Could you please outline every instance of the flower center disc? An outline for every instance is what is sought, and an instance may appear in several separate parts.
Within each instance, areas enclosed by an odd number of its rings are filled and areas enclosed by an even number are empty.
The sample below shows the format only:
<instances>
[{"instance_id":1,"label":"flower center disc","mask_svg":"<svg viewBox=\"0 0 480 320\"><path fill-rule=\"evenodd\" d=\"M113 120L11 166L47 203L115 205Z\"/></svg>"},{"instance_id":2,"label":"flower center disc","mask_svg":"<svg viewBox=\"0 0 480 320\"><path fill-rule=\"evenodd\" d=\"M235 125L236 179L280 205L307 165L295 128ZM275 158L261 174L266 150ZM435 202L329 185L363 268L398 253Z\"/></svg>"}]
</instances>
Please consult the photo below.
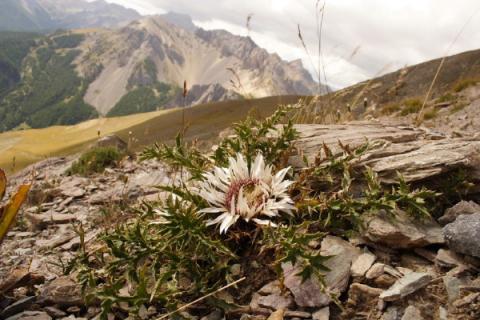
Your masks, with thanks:
<instances>
[{"instance_id":1,"label":"flower center disc","mask_svg":"<svg viewBox=\"0 0 480 320\"><path fill-rule=\"evenodd\" d=\"M257 207L261 203L262 199L262 193L261 188L259 188L259 179L244 179L232 183L226 195L225 203L225 207L230 210L233 201L234 202L235 212L239 213L236 202L238 199L241 190L243 190L243 196L246 200L249 207Z\"/></svg>"}]
</instances>

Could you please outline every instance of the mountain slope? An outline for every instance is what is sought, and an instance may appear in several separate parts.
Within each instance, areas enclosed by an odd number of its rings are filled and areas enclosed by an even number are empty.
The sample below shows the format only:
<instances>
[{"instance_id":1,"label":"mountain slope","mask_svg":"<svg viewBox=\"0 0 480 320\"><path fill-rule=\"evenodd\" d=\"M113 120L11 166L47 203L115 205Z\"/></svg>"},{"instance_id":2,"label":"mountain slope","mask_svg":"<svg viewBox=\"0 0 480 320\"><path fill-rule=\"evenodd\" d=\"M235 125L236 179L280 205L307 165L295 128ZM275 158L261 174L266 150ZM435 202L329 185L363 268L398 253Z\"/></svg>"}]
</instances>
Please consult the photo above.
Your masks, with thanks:
<instances>
[{"instance_id":1,"label":"mountain slope","mask_svg":"<svg viewBox=\"0 0 480 320\"><path fill-rule=\"evenodd\" d=\"M259 47L249 38L236 36L224 31L206 31L198 28L193 29L183 15L178 26L178 16L168 15L170 20L174 18L175 25L165 20L162 16L150 17L134 22L120 29L84 29L67 32L60 32L39 38L34 45L26 51L27 56L20 62L18 73L13 85L8 86L8 93L0 101L0 131L29 127L40 128L52 125L73 124L101 115L118 116L142 112L147 112L184 105L189 106L209 102L250 98L258 98L275 95L312 94L318 86L298 61L287 62ZM188 86L188 95L183 97L183 84L186 79ZM18 84L18 74L23 76ZM0 49L3 43L0 36Z\"/></svg>"},{"instance_id":2,"label":"mountain slope","mask_svg":"<svg viewBox=\"0 0 480 320\"><path fill-rule=\"evenodd\" d=\"M113 28L123 26L134 20L141 18L141 15L133 9L128 9L120 5L109 3L103 0L89 2L82 0L37 0L40 5L48 12L50 16L57 26L66 29L101 27Z\"/></svg>"},{"instance_id":3,"label":"mountain slope","mask_svg":"<svg viewBox=\"0 0 480 320\"><path fill-rule=\"evenodd\" d=\"M0 101L5 94L11 89L15 87L21 79L21 71L23 59L29 54L31 48L35 46L40 35L30 33L8 32L0 32Z\"/></svg>"},{"instance_id":4,"label":"mountain slope","mask_svg":"<svg viewBox=\"0 0 480 320\"><path fill-rule=\"evenodd\" d=\"M72 63L80 52L73 48L83 41L83 36L79 34L65 34L41 39L29 55L23 60L22 69L22 79L19 84L0 100L0 132L20 126L37 128L60 124L74 124L97 116L96 110L84 102L83 97L88 79L79 77L76 72Z\"/></svg>"},{"instance_id":5,"label":"mountain slope","mask_svg":"<svg viewBox=\"0 0 480 320\"><path fill-rule=\"evenodd\" d=\"M33 31L37 32L50 31L61 28L62 29L101 27L118 27L123 26L141 17L135 10L125 8L115 4L111 4L101 0L90 2L83 0L2 0L0 3L0 31Z\"/></svg>"},{"instance_id":6,"label":"mountain slope","mask_svg":"<svg viewBox=\"0 0 480 320\"><path fill-rule=\"evenodd\" d=\"M140 151L144 146L159 142L165 142L172 141L181 129L183 110L178 108L148 113L138 114L122 117L93 119L73 126L55 126L47 128L5 132L0 134L0 167L8 171L12 171L12 159L15 158L15 170L19 170L28 165L51 156L70 155L82 151L98 138L98 130L103 135L114 133L126 141L131 141L130 148L134 151ZM187 126L186 137L189 140L199 139L201 143L207 143L218 136L218 133L232 124L243 119L253 110L256 117L262 118L270 115L282 104L296 103L300 97L296 96L280 96L244 101L226 101L196 106L185 110L185 117Z\"/></svg>"},{"instance_id":7,"label":"mountain slope","mask_svg":"<svg viewBox=\"0 0 480 320\"><path fill-rule=\"evenodd\" d=\"M328 97L330 104L336 107L341 107L343 111L348 104L357 103L357 105L351 105L354 108L363 103L363 99L367 98L370 106L377 105L378 109L393 103L399 103L406 99L417 98L423 98L426 94L433 80L442 59L435 59L401 69L395 72L359 83L353 86L335 92ZM431 93L431 98L437 98L452 90L455 85L465 79L480 79L480 49L470 51L447 57L439 74Z\"/></svg>"},{"instance_id":8,"label":"mountain slope","mask_svg":"<svg viewBox=\"0 0 480 320\"><path fill-rule=\"evenodd\" d=\"M207 31L200 29L191 30L170 23L161 16L144 18L132 23L126 27L116 31L105 31L87 34L86 39L82 46L83 54L79 59L78 69L80 74L89 73L93 61L102 63L103 70L90 85L85 96L85 101L96 108L101 114L106 114L133 88L141 86L150 86L156 83L165 83L181 87L185 79L196 95L189 103L195 104L209 102L198 98L208 91L215 91L218 99L237 96L262 97L279 94L310 94L314 92L316 85L309 73L297 62L288 63L258 47L250 38L235 36L225 31ZM151 66L150 72L144 66ZM214 90L212 86L223 87ZM220 91L224 92L218 97Z\"/></svg>"},{"instance_id":9,"label":"mountain slope","mask_svg":"<svg viewBox=\"0 0 480 320\"><path fill-rule=\"evenodd\" d=\"M53 29L56 25L46 10L35 0L2 0L0 3L0 30L13 31L39 31Z\"/></svg>"}]
</instances>

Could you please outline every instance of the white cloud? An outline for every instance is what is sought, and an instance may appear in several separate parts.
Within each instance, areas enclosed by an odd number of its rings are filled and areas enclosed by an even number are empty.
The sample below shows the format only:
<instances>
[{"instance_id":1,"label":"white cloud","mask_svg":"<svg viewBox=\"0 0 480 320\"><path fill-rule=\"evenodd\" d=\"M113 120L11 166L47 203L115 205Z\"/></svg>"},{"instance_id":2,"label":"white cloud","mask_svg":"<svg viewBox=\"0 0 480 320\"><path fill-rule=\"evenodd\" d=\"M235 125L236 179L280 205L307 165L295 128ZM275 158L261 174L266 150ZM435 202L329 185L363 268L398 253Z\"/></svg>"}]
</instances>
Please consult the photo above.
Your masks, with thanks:
<instances>
[{"instance_id":1,"label":"white cloud","mask_svg":"<svg viewBox=\"0 0 480 320\"><path fill-rule=\"evenodd\" d=\"M480 41L480 17L478 0L411 0L393 1L377 0L326 0L323 43L323 59L329 84L338 87L343 87L374 76L381 72L393 71L398 68L442 56L466 21L476 12L476 17L471 20L449 54L478 48ZM249 14L254 14L251 23L252 30L250 34L254 41L271 52L276 52L283 58L289 60L301 58L305 66L313 73L314 68L297 37L297 24L301 24L302 32L313 59L317 58L317 46L315 8L316 0L204 0L198 1L184 0L109 0L138 10L144 14L154 14L169 11L175 11L191 15L197 24L204 28L222 28L239 35L247 35L246 19Z\"/></svg>"}]
</instances>

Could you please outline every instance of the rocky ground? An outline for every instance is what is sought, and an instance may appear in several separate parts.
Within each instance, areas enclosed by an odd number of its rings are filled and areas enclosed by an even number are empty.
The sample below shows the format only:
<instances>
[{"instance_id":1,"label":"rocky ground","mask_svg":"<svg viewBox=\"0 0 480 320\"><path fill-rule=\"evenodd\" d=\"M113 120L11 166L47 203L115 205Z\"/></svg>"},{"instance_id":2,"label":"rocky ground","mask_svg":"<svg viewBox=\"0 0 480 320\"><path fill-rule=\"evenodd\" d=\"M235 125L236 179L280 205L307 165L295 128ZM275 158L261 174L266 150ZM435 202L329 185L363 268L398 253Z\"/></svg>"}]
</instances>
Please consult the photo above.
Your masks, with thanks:
<instances>
[{"instance_id":1,"label":"rocky ground","mask_svg":"<svg viewBox=\"0 0 480 320\"><path fill-rule=\"evenodd\" d=\"M207 320L224 319L372 319L394 320L441 319L480 319L480 205L473 200L478 201L480 174L480 138L471 135L460 138L452 138L423 129L381 125L377 123L355 123L346 125L320 126L303 125L298 127L302 135L297 144L304 155L311 159L325 141L336 153L336 144L338 140L353 147L364 142L365 138L382 143L382 147L365 155L357 165L370 165L384 183L391 183L396 171L402 172L408 182L416 184L444 176L453 170L464 168L476 186L470 189L465 201L454 204L437 221L415 222L401 213L396 221L380 214L371 220L361 235L347 239L328 235L321 242L311 242L312 249L334 257L326 262L330 270L325 276L326 291L340 294L339 302L333 301L313 278L304 282L298 277L296 267L290 264L283 264L284 282L270 281L253 294L250 303L225 315L218 310L201 319ZM67 176L63 173L74 159L48 159L35 165L35 183L28 203L24 208L17 226L11 231L1 247L0 272L0 318L12 320L43 319L98 319L99 306L85 306L79 287L72 278L63 275L65 264L80 247L79 231L83 228L86 243L93 245L98 234L123 218L120 209L127 203L157 200L162 195L152 186L168 183L171 178L160 164L126 159L117 167L90 178ZM31 167L13 177L11 189L31 177ZM158 318L157 310L150 308L139 312L142 319ZM291 163L299 165L298 159L291 158ZM225 291L223 299L229 300L229 294Z\"/></svg>"}]
</instances>

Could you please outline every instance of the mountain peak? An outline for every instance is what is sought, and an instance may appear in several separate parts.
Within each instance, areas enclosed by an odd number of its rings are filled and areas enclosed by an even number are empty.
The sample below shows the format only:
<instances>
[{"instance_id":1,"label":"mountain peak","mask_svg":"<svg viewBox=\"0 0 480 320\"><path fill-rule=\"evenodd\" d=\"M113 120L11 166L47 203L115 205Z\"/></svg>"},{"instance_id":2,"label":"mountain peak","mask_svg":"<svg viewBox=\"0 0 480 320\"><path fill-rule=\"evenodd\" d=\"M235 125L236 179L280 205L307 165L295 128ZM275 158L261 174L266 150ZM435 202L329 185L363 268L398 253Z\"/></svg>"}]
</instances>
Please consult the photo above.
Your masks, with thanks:
<instances>
[{"instance_id":1,"label":"mountain peak","mask_svg":"<svg viewBox=\"0 0 480 320\"><path fill-rule=\"evenodd\" d=\"M197 26L194 24L192 19L189 15L173 12L169 12L167 13L160 16L160 17L166 21L176 26L184 29L191 32L195 32L197 30Z\"/></svg>"}]
</instances>

